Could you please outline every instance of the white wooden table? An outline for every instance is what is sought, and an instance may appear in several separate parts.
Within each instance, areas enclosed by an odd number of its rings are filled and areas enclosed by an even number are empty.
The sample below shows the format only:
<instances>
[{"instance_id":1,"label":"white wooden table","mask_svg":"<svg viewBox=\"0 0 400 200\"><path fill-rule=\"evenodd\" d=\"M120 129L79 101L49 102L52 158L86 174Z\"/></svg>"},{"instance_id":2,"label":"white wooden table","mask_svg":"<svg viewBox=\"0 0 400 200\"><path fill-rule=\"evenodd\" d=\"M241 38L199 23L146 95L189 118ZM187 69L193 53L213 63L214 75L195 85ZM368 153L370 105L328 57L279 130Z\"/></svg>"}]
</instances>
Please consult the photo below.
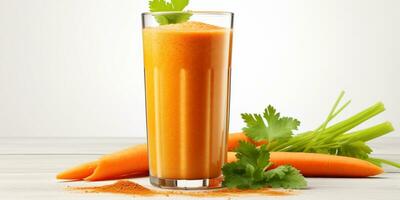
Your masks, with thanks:
<instances>
[{"instance_id":1,"label":"white wooden table","mask_svg":"<svg viewBox=\"0 0 400 200\"><path fill-rule=\"evenodd\" d=\"M131 145L145 142L145 138L23 138L0 138L0 200L4 200L25 199L34 200L38 199L43 200L49 199L54 200L63 199L67 199L71 200L78 199L86 200L95 199L99 200L104 199L134 199L130 196L111 194L92 194L69 191L65 190L65 186L77 186L100 185L112 183L112 181L98 182L94 183L82 182L64 182L58 181L54 178L56 173L66 168L80 163L98 158L100 155L112 152ZM400 200L400 170L392 168L385 168L386 173L374 178L355 179L343 178L307 178L309 185L309 189L299 191L299 194L290 196L268 197L262 197L262 199L300 199L315 200L336 199L343 200L347 199L396 200ZM375 150L375 155L380 157L389 159L400 162L400 137L385 137L371 144ZM136 199L188 199L188 197L165 197L143 198ZM134 181L150 187L147 178L134 179ZM239 197L241 198L248 199L260 199L260 197L254 196ZM211 199L237 199L238 197L229 198L225 197Z\"/></svg>"}]
</instances>

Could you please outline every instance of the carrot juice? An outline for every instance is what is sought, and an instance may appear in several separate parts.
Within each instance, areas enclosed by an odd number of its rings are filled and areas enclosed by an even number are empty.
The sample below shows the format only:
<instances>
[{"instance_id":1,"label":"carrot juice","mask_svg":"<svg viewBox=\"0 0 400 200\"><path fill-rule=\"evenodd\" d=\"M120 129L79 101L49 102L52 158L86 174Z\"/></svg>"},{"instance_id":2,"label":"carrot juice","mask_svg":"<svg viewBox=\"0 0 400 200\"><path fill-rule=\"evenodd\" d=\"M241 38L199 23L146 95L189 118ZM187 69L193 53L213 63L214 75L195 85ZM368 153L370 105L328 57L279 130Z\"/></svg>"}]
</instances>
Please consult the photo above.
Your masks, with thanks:
<instances>
[{"instance_id":1,"label":"carrot juice","mask_svg":"<svg viewBox=\"0 0 400 200\"><path fill-rule=\"evenodd\" d=\"M217 178L221 176L221 168L226 159L227 148L226 143L228 131L230 87L230 67L232 33L231 29L198 22L183 22L183 23L143 28L145 77L147 126L150 176L157 179L174 180L197 180Z\"/></svg>"}]
</instances>

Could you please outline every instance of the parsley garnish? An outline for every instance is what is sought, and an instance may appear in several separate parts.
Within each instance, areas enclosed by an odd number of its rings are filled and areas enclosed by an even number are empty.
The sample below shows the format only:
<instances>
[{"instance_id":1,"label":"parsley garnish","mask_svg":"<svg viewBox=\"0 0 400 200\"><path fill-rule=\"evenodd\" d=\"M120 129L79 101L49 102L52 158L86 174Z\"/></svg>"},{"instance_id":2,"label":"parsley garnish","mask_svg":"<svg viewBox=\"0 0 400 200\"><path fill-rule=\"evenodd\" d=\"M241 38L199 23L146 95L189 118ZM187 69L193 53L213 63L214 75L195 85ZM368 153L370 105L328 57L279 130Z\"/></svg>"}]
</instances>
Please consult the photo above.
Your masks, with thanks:
<instances>
[{"instance_id":1,"label":"parsley garnish","mask_svg":"<svg viewBox=\"0 0 400 200\"><path fill-rule=\"evenodd\" d=\"M266 171L265 173L268 185L273 188L277 188L280 187L284 188L299 189L304 188L308 185L305 179L299 171L295 168L289 165L283 165L271 170Z\"/></svg>"},{"instance_id":2,"label":"parsley garnish","mask_svg":"<svg viewBox=\"0 0 400 200\"><path fill-rule=\"evenodd\" d=\"M296 189L305 188L307 185L305 180L298 170L288 165L283 166L270 170L267 169L273 164L269 160L269 153L265 145L262 145L259 149L251 143L240 141L239 145L236 149L236 157L239 159L235 162L225 164L222 169L224 177L223 185L229 188L250 189L257 189L265 187L280 188L280 187L285 188Z\"/></svg>"},{"instance_id":3,"label":"parsley garnish","mask_svg":"<svg viewBox=\"0 0 400 200\"><path fill-rule=\"evenodd\" d=\"M172 1L168 2L165 0L152 0L150 1L149 2L149 8L151 12L162 12L177 11L181 11L188 5L189 1L190 0L170 0ZM181 12L183 13L172 13L154 14L154 16L157 21L160 25L173 24L185 22L189 20L192 14L185 12Z\"/></svg>"},{"instance_id":4,"label":"parsley garnish","mask_svg":"<svg viewBox=\"0 0 400 200\"><path fill-rule=\"evenodd\" d=\"M246 113L242 114L242 118L243 118L247 126L243 129L246 134L251 138L257 141L262 140L272 141L278 139L286 139L292 137L292 131L297 129L300 123L297 119L289 117L281 117L279 112L278 114L273 106L269 105L265 110L263 114L264 119L267 121L268 125L265 124L263 119L260 114L248 114Z\"/></svg>"}]
</instances>

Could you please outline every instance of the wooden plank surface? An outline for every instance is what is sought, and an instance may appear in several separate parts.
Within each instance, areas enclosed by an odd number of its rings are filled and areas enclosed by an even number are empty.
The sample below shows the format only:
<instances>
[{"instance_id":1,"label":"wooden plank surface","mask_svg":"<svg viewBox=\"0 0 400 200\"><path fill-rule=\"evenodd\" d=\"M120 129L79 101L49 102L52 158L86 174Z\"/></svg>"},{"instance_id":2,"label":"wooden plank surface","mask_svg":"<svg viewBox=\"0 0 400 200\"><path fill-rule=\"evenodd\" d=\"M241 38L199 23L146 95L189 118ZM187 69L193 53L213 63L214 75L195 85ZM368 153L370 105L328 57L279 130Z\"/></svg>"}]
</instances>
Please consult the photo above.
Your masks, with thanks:
<instances>
[{"instance_id":1,"label":"wooden plank surface","mask_svg":"<svg viewBox=\"0 0 400 200\"><path fill-rule=\"evenodd\" d=\"M0 138L0 200L27 199L33 200L40 199L96 199L100 200L105 199L133 199L129 196L110 194L90 194L67 191L64 187L71 186L81 186L112 183L110 181L93 183L81 182L66 182L56 181L54 177L57 172L73 165L90 160L95 159L99 156L134 144L146 142L144 138L34 138ZM309 185L309 189L299 191L297 195L278 197L268 197L268 199L306 199L310 200L317 199L372 199L370 200L381 199L398 200L400 196L400 175L399 171L392 168L388 168L385 170L393 173L384 173L378 177L362 179L328 178L308 178ZM375 154L380 157L389 158L393 160L400 161L400 138L391 138L385 139L383 138L371 144L375 150ZM148 179L143 178L133 180L150 187ZM187 199L187 197L155 197L149 199ZM247 199L260 199L256 196L240 197ZM214 199L228 199L226 198L211 198ZM234 197L230 199L235 199L238 197Z\"/></svg>"}]
</instances>

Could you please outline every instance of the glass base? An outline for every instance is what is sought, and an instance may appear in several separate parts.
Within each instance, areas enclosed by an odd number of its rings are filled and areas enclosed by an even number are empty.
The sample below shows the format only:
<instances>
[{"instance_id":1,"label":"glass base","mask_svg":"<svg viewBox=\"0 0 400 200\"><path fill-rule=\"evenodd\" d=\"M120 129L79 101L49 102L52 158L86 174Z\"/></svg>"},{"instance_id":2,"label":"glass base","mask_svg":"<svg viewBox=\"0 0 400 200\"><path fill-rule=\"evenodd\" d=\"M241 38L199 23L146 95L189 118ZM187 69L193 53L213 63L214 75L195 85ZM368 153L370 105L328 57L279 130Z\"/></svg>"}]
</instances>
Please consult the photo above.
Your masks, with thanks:
<instances>
[{"instance_id":1,"label":"glass base","mask_svg":"<svg viewBox=\"0 0 400 200\"><path fill-rule=\"evenodd\" d=\"M192 180L182 179L166 179L150 176L150 183L154 186L167 189L173 189L190 190L209 189L218 188L222 187L222 176L216 178L208 179L196 179Z\"/></svg>"}]
</instances>

